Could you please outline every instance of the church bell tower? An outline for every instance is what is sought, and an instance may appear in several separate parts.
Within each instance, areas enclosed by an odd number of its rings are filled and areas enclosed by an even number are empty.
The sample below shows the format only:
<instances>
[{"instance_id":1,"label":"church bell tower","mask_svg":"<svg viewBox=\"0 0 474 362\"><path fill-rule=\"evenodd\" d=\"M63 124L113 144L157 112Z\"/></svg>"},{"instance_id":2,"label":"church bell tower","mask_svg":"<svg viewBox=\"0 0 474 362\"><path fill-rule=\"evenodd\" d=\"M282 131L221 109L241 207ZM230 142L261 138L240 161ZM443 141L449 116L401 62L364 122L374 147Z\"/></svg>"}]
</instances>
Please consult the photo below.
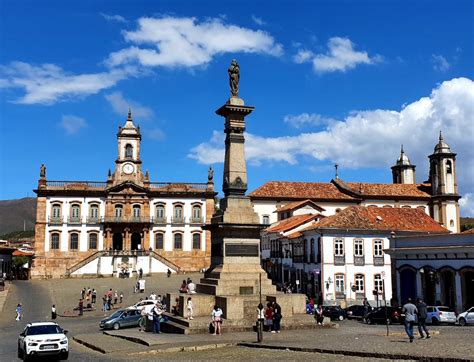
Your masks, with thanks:
<instances>
[{"instance_id":1,"label":"church bell tower","mask_svg":"<svg viewBox=\"0 0 474 362\"><path fill-rule=\"evenodd\" d=\"M124 181L133 181L134 183L143 184L142 162L140 158L140 146L141 138L140 127L135 126L132 119L131 110L129 110L127 119L124 127L120 126L117 134L118 152L118 156L115 162L115 171L113 177L114 184L118 184Z\"/></svg>"},{"instance_id":2,"label":"church bell tower","mask_svg":"<svg viewBox=\"0 0 474 362\"><path fill-rule=\"evenodd\" d=\"M445 143L441 132L440 131L439 141L434 149L434 153L429 156L430 164L430 176L432 199L431 205L433 218L452 232L460 232L460 227L459 206L458 201L460 198L458 192L456 170L456 154L452 152L448 144Z\"/></svg>"},{"instance_id":3,"label":"church bell tower","mask_svg":"<svg viewBox=\"0 0 474 362\"><path fill-rule=\"evenodd\" d=\"M410 160L404 152L403 146L402 144L400 156L395 165L391 167L392 171L393 179L393 184L416 184L415 169L416 166L411 164Z\"/></svg>"}]
</instances>

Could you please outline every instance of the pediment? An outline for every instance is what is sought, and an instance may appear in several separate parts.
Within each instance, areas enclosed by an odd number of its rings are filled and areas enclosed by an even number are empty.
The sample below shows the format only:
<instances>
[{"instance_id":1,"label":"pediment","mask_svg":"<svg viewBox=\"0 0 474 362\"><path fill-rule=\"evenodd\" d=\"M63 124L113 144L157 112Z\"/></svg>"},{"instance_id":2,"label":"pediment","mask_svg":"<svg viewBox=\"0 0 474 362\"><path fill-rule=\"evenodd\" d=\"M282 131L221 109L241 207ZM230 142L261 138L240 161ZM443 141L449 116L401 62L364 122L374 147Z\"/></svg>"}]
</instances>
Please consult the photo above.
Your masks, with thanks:
<instances>
[{"instance_id":1,"label":"pediment","mask_svg":"<svg viewBox=\"0 0 474 362\"><path fill-rule=\"evenodd\" d=\"M126 181L119 184L112 186L105 191L108 193L129 194L138 194L136 193L142 194L147 192L146 188L131 181Z\"/></svg>"}]
</instances>

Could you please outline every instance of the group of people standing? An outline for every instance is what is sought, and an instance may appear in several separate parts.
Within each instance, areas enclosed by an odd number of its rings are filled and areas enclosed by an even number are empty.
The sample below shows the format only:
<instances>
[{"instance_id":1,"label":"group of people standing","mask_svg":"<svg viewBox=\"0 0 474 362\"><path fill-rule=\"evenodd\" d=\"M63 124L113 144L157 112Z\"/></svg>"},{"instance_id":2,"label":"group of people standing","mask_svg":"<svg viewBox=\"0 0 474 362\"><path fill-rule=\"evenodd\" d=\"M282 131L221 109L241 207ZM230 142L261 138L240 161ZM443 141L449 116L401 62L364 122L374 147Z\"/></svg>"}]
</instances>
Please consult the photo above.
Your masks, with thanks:
<instances>
[{"instance_id":1,"label":"group of people standing","mask_svg":"<svg viewBox=\"0 0 474 362\"><path fill-rule=\"evenodd\" d=\"M195 294L196 292L196 286L194 282L188 277L187 280L183 280L179 290L180 293L184 293Z\"/></svg>"},{"instance_id":2,"label":"group of people standing","mask_svg":"<svg viewBox=\"0 0 474 362\"><path fill-rule=\"evenodd\" d=\"M161 323L167 319L163 314L166 309L165 299L161 295L157 295L153 292L149 297L149 299L155 301L154 307L150 310L145 309L147 308L142 308L141 313L141 317L139 321L139 331L147 331L147 320L153 323L153 328L150 330L154 333L159 334L161 333Z\"/></svg>"},{"instance_id":3,"label":"group of people standing","mask_svg":"<svg viewBox=\"0 0 474 362\"><path fill-rule=\"evenodd\" d=\"M103 307L102 308L103 311L107 311L111 310L113 305L120 303L120 305L123 301L124 296L122 291L121 290L120 295L117 290L113 293L112 288L111 288L106 292L102 298ZM93 298L94 302L92 303L95 303L95 298Z\"/></svg>"},{"instance_id":4,"label":"group of people standing","mask_svg":"<svg viewBox=\"0 0 474 362\"><path fill-rule=\"evenodd\" d=\"M271 302L268 302L265 310L262 303L259 304L257 310L257 318L260 320L264 319L264 330L268 332L275 333L280 333L280 325L282 317L281 308L279 304L275 301Z\"/></svg>"}]
</instances>

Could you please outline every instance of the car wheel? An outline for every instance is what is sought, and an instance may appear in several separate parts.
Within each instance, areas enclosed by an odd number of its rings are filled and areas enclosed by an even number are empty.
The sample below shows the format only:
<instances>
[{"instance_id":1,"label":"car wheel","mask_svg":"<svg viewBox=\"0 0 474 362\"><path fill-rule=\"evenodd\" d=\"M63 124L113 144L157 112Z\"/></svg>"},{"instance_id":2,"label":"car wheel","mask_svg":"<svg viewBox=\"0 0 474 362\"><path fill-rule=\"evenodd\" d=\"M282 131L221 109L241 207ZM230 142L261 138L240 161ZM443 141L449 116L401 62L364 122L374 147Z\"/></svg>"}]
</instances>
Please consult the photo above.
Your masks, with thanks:
<instances>
[{"instance_id":1,"label":"car wheel","mask_svg":"<svg viewBox=\"0 0 474 362\"><path fill-rule=\"evenodd\" d=\"M114 323L113 325L113 329L116 330L118 330L120 327L119 323Z\"/></svg>"},{"instance_id":2,"label":"car wheel","mask_svg":"<svg viewBox=\"0 0 474 362\"><path fill-rule=\"evenodd\" d=\"M26 353L26 345L24 345L22 352L22 357L23 361L28 361L30 360L30 356Z\"/></svg>"},{"instance_id":3,"label":"car wheel","mask_svg":"<svg viewBox=\"0 0 474 362\"><path fill-rule=\"evenodd\" d=\"M389 317L386 321L386 324L391 325L392 323L392 321Z\"/></svg>"},{"instance_id":4,"label":"car wheel","mask_svg":"<svg viewBox=\"0 0 474 362\"><path fill-rule=\"evenodd\" d=\"M438 319L435 317L433 317L432 320L432 325L438 325L439 323Z\"/></svg>"},{"instance_id":5,"label":"car wheel","mask_svg":"<svg viewBox=\"0 0 474 362\"><path fill-rule=\"evenodd\" d=\"M466 324L467 324L465 319L464 318L460 318L459 321L459 325L462 326L466 326Z\"/></svg>"},{"instance_id":6,"label":"car wheel","mask_svg":"<svg viewBox=\"0 0 474 362\"><path fill-rule=\"evenodd\" d=\"M67 351L60 354L60 359L63 360L67 360L69 355L69 352Z\"/></svg>"},{"instance_id":7,"label":"car wheel","mask_svg":"<svg viewBox=\"0 0 474 362\"><path fill-rule=\"evenodd\" d=\"M370 318L366 318L366 322L368 325L372 324L372 320Z\"/></svg>"},{"instance_id":8,"label":"car wheel","mask_svg":"<svg viewBox=\"0 0 474 362\"><path fill-rule=\"evenodd\" d=\"M20 359L24 358L23 357L23 353L22 349L21 349L19 344L18 343L17 353L17 357Z\"/></svg>"},{"instance_id":9,"label":"car wheel","mask_svg":"<svg viewBox=\"0 0 474 362\"><path fill-rule=\"evenodd\" d=\"M341 315L338 317L339 321L343 321L344 317Z\"/></svg>"}]
</instances>

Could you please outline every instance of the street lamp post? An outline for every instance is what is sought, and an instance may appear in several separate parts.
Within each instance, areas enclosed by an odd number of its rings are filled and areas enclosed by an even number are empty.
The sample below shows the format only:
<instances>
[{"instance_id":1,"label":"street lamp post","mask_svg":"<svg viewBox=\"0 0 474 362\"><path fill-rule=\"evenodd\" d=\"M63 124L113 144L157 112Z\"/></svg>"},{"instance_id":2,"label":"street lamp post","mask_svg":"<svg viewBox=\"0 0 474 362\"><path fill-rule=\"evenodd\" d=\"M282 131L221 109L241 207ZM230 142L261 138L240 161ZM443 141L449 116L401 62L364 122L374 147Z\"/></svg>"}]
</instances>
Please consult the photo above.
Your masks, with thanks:
<instances>
[{"instance_id":1,"label":"street lamp post","mask_svg":"<svg viewBox=\"0 0 474 362\"><path fill-rule=\"evenodd\" d=\"M382 283L383 295L385 310L386 329L386 335L388 338L389 334L389 323L388 316L386 299L385 284L385 271L382 271L381 275L382 277Z\"/></svg>"}]
</instances>

